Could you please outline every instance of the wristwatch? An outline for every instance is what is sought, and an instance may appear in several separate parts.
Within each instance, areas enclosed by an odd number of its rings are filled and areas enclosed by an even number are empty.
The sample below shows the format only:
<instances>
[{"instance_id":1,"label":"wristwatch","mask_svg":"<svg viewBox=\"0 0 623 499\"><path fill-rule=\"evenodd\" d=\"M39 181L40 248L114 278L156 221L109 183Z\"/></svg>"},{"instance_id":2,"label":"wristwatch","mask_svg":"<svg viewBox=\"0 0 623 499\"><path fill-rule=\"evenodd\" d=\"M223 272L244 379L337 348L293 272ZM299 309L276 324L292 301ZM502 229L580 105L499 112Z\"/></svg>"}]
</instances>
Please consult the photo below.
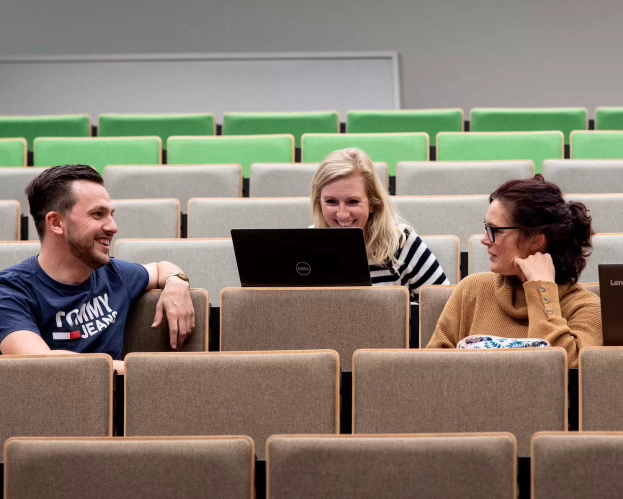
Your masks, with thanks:
<instances>
[{"instance_id":1,"label":"wristwatch","mask_svg":"<svg viewBox=\"0 0 623 499\"><path fill-rule=\"evenodd\" d=\"M168 275L165 279L165 284L167 279L174 276L177 277L182 280L185 281L190 284L190 280L188 276L182 272L178 272Z\"/></svg>"}]
</instances>

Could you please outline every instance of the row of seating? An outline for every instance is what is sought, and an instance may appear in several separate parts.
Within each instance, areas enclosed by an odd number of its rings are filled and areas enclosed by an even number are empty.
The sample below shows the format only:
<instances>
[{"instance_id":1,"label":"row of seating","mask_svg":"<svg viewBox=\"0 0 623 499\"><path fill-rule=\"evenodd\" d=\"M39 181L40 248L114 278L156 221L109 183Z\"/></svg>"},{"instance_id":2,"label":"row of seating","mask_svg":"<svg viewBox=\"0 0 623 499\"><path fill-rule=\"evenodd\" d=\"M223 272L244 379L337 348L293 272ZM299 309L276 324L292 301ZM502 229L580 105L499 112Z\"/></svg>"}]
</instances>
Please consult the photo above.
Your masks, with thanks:
<instances>
[{"instance_id":1,"label":"row of seating","mask_svg":"<svg viewBox=\"0 0 623 499\"><path fill-rule=\"evenodd\" d=\"M534 162L537 174L541 172L543 160L564 158L564 138L562 132L441 132L436 137L436 160L443 161L529 160ZM167 164L189 165L234 163L242 166L244 178L249 178L251 163L291 163L295 161L294 137L288 134L277 135L221 136L172 136L167 139ZM91 164L101 172L106 165L162 164L162 140L156 136L141 137L55 138L41 137L34 140L34 166L49 166L71 163ZM390 176L395 176L397 163L403 161L429 161L429 136L425 133L350 133L346 134L304 134L301 139L302 162L320 162L332 151L355 146L366 151L374 161L388 163ZM574 131L571 135L570 159L623 159L623 131ZM27 166L27 140L18 139L0 139L0 166Z\"/></svg>"},{"instance_id":2,"label":"row of seating","mask_svg":"<svg viewBox=\"0 0 623 499\"><path fill-rule=\"evenodd\" d=\"M257 458L265 459L265 441L274 434L340 434L340 356L333 350L292 351L132 353L125 356L124 420L125 436L248 435L254 439ZM352 432L356 434L403 433L510 432L517 438L519 457L530 457L530 440L537 431L568 431L568 375L566 350L558 347L547 349L465 350L357 350L353 356L352 391ZM113 390L112 359L103 353L74 356L0 356L0 391L5 402L0 407L0 444L15 436L113 436ZM620 415L623 404L620 382L623 349L616 347L586 347L580 353L580 431L623 431Z\"/></svg>"},{"instance_id":3,"label":"row of seating","mask_svg":"<svg viewBox=\"0 0 623 499\"><path fill-rule=\"evenodd\" d=\"M321 499L434 497L469 499L489 497L512 499L517 497L517 474L516 439L509 433L481 434L338 435L275 435L268 440L266 458L266 497L280 498ZM244 436L110 438L13 438L6 444L6 496L15 499L25 499L35 497L66 498L70 489L73 497L113 498L136 497L162 497L167 490L167 497L204 498L208 490L211 497L245 498L254 497L254 477L256 470L253 440ZM618 465L623 459L623 433L592 433L538 432L533 437L531 491L534 498L562 499L618 497L623 487Z\"/></svg>"}]
</instances>

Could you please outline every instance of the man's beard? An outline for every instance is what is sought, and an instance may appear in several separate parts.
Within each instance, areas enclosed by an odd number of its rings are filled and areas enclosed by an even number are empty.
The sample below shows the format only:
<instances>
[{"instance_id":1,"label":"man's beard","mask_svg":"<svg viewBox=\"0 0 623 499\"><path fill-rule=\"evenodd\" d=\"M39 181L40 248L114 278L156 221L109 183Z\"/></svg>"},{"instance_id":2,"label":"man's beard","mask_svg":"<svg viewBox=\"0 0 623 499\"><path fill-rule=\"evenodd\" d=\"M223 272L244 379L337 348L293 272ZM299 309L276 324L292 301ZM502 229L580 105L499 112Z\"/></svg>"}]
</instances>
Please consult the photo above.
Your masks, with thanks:
<instances>
[{"instance_id":1,"label":"man's beard","mask_svg":"<svg viewBox=\"0 0 623 499\"><path fill-rule=\"evenodd\" d=\"M67 229L67 243L72 254L79 260L87 266L95 270L109 263L109 259L110 258L98 255L95 251L95 240L86 241L77 234L72 225L69 225Z\"/></svg>"}]
</instances>

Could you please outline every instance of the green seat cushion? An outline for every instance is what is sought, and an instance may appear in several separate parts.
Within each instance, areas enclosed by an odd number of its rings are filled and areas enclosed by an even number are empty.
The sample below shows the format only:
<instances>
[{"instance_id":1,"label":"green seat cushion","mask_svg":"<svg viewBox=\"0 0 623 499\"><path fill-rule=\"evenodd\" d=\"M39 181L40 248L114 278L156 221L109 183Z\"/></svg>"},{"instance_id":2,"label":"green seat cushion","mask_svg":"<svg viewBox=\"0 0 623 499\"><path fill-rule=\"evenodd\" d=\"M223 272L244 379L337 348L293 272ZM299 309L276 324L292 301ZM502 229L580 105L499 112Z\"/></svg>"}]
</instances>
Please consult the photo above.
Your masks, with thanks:
<instances>
[{"instance_id":1,"label":"green seat cushion","mask_svg":"<svg viewBox=\"0 0 623 499\"><path fill-rule=\"evenodd\" d=\"M58 116L50 115L48 116L0 116L0 137L7 137L5 138L17 137L26 138L28 145L28 150L33 152L34 140L38 137L91 137L91 121L89 115L60 115Z\"/></svg>"},{"instance_id":2,"label":"green seat cushion","mask_svg":"<svg viewBox=\"0 0 623 499\"><path fill-rule=\"evenodd\" d=\"M163 147L166 151L166 142L170 136L189 135L215 135L215 118L213 114L102 114L99 119L98 135L102 137L125 136L159 136L162 141Z\"/></svg>"},{"instance_id":3,"label":"green seat cushion","mask_svg":"<svg viewBox=\"0 0 623 499\"><path fill-rule=\"evenodd\" d=\"M52 138L39 138L35 140L34 162L35 166L52 166L68 164L83 164L93 166L102 176L106 165L156 165L161 164L161 141L159 137L134 137L130 138L96 138L78 139L66 138L62 139Z\"/></svg>"},{"instance_id":4,"label":"green seat cushion","mask_svg":"<svg viewBox=\"0 0 623 499\"><path fill-rule=\"evenodd\" d=\"M358 148L366 152L373 161L388 163L390 177L396 175L396 164L401 161L429 161L429 136L425 133L398 133L358 134L348 133L335 135L325 134L305 134L302 139L302 162L322 162L328 154L334 151L349 148Z\"/></svg>"},{"instance_id":5,"label":"green seat cushion","mask_svg":"<svg viewBox=\"0 0 623 499\"><path fill-rule=\"evenodd\" d=\"M586 131L584 132L575 132L572 135L571 148L571 159L623 159L623 131Z\"/></svg>"},{"instance_id":6,"label":"green seat cushion","mask_svg":"<svg viewBox=\"0 0 623 499\"><path fill-rule=\"evenodd\" d=\"M437 161L469 161L492 160L532 160L535 165L535 173L541 173L543 161L547 159L564 159L564 140L562 132L554 131L552 132L478 132L456 133L440 133L437 138Z\"/></svg>"},{"instance_id":7,"label":"green seat cushion","mask_svg":"<svg viewBox=\"0 0 623 499\"><path fill-rule=\"evenodd\" d=\"M225 113L223 117L223 135L248 135L271 134L292 134L295 138L296 147L301 147L301 136L306 133L339 133L339 114L335 112L307 112L295 113L289 112L287 113Z\"/></svg>"},{"instance_id":8,"label":"green seat cushion","mask_svg":"<svg viewBox=\"0 0 623 499\"><path fill-rule=\"evenodd\" d=\"M0 167L25 167L27 164L27 144L25 139L21 138L14 139L0 139Z\"/></svg>"},{"instance_id":9,"label":"green seat cushion","mask_svg":"<svg viewBox=\"0 0 623 499\"><path fill-rule=\"evenodd\" d=\"M177 136L168 139L168 164L188 165L195 164L238 164L242 166L244 178L249 178L251 163L292 163L294 159L294 136L287 134L281 135L225 136L208 137Z\"/></svg>"},{"instance_id":10,"label":"green seat cushion","mask_svg":"<svg viewBox=\"0 0 623 499\"><path fill-rule=\"evenodd\" d=\"M430 110L408 110L386 111L349 111L347 119L347 133L381 133L404 132L423 132L428 134L434 146L437 134L441 132L462 132L464 128L464 114L462 109L434 109Z\"/></svg>"},{"instance_id":11,"label":"green seat cushion","mask_svg":"<svg viewBox=\"0 0 623 499\"><path fill-rule=\"evenodd\" d=\"M623 107L601 107L596 110L595 130L623 130Z\"/></svg>"},{"instance_id":12,"label":"green seat cushion","mask_svg":"<svg viewBox=\"0 0 623 499\"><path fill-rule=\"evenodd\" d=\"M508 132L531 131L553 131L557 130L563 132L565 139L565 144L569 144L571 132L575 130L587 130L588 126L587 108L473 108L471 112L470 130L474 132Z\"/></svg>"}]
</instances>

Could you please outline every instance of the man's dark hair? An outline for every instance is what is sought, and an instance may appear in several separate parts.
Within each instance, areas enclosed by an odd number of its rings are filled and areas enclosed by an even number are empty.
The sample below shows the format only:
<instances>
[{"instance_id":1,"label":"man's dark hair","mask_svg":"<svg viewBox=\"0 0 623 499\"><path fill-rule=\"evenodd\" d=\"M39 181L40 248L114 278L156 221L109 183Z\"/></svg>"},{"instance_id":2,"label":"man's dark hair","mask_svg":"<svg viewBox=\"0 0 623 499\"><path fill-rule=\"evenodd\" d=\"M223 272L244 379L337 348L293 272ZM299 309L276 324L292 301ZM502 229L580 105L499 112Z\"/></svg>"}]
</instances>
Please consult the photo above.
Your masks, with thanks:
<instances>
[{"instance_id":1,"label":"man's dark hair","mask_svg":"<svg viewBox=\"0 0 623 499\"><path fill-rule=\"evenodd\" d=\"M39 238L42 242L45 234L46 214L52 211L65 214L72 210L76 200L72 192L72 181L88 181L103 185L104 181L100 174L92 166L80 165L65 165L48 168L30 182L25 191L29 203L30 213L33 217Z\"/></svg>"}]
</instances>

